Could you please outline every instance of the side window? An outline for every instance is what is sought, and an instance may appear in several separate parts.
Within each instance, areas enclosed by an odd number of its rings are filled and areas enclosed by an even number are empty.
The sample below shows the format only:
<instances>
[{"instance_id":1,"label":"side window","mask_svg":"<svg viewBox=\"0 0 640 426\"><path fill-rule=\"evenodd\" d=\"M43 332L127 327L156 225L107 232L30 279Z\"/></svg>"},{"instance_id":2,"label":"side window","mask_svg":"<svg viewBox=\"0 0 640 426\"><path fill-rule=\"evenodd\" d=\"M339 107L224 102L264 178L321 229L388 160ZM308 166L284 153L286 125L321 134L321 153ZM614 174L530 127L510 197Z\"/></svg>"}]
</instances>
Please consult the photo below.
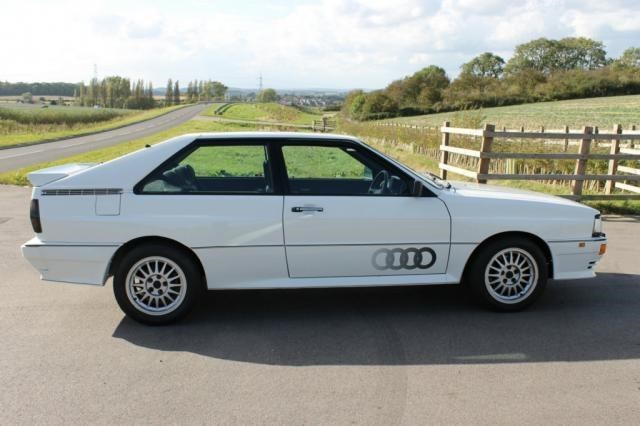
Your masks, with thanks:
<instances>
[{"instance_id":1,"label":"side window","mask_svg":"<svg viewBox=\"0 0 640 426\"><path fill-rule=\"evenodd\" d=\"M270 171L266 147L262 145L211 145L198 147L183 158L158 170L144 182L141 193L245 193L249 194L272 193L273 189L272 177Z\"/></svg>"},{"instance_id":2,"label":"side window","mask_svg":"<svg viewBox=\"0 0 640 426\"><path fill-rule=\"evenodd\" d=\"M288 178L289 190L292 194L303 195L408 195L408 185L401 177L397 176L374 160L364 155L355 148L343 146L284 145L282 150Z\"/></svg>"}]
</instances>

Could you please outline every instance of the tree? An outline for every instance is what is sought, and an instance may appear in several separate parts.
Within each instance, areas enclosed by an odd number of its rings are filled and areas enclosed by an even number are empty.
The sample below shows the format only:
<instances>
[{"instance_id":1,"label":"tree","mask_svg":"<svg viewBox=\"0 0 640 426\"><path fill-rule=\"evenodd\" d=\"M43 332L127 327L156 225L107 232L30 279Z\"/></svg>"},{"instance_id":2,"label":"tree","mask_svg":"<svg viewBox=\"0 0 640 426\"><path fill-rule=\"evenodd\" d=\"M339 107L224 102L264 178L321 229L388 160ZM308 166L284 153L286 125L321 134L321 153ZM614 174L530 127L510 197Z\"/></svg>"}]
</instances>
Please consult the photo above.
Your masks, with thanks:
<instances>
[{"instance_id":1,"label":"tree","mask_svg":"<svg viewBox=\"0 0 640 426\"><path fill-rule=\"evenodd\" d=\"M500 78L503 72L505 62L501 57L489 52L485 52L466 63L461 66L461 75L473 77L490 78Z\"/></svg>"},{"instance_id":2,"label":"tree","mask_svg":"<svg viewBox=\"0 0 640 426\"><path fill-rule=\"evenodd\" d=\"M401 105L406 106L416 106L426 108L432 107L433 105L442 100L442 92L450 83L445 71L440 67L432 65L415 73L404 81L404 88L403 97Z\"/></svg>"},{"instance_id":3,"label":"tree","mask_svg":"<svg viewBox=\"0 0 640 426\"><path fill-rule=\"evenodd\" d=\"M174 99L173 90L173 83L171 78L169 78L167 84L165 96L165 105L168 106L172 105Z\"/></svg>"},{"instance_id":4,"label":"tree","mask_svg":"<svg viewBox=\"0 0 640 426\"><path fill-rule=\"evenodd\" d=\"M363 118L377 118L388 117L396 114L398 110L398 104L382 91L376 91L367 95L363 105L362 106L362 110Z\"/></svg>"},{"instance_id":5,"label":"tree","mask_svg":"<svg viewBox=\"0 0 640 426\"><path fill-rule=\"evenodd\" d=\"M361 91L354 97L349 110L349 114L353 117L358 119L362 117L364 110L364 105L368 97Z\"/></svg>"},{"instance_id":6,"label":"tree","mask_svg":"<svg viewBox=\"0 0 640 426\"><path fill-rule=\"evenodd\" d=\"M193 83L190 81L189 80L187 87L187 102L193 102L194 97L193 90Z\"/></svg>"},{"instance_id":7,"label":"tree","mask_svg":"<svg viewBox=\"0 0 640 426\"><path fill-rule=\"evenodd\" d=\"M197 101L201 100L200 99L200 91L199 86L197 78L193 83L193 91L194 99Z\"/></svg>"},{"instance_id":8,"label":"tree","mask_svg":"<svg viewBox=\"0 0 640 426\"><path fill-rule=\"evenodd\" d=\"M270 88L268 88L259 92L256 99L257 101L262 103L273 102L277 101L277 94L275 90Z\"/></svg>"},{"instance_id":9,"label":"tree","mask_svg":"<svg viewBox=\"0 0 640 426\"><path fill-rule=\"evenodd\" d=\"M214 81L211 83L212 87L212 91L213 97L217 100L224 100L224 97L228 89L228 87L223 84L222 83L217 81Z\"/></svg>"},{"instance_id":10,"label":"tree","mask_svg":"<svg viewBox=\"0 0 640 426\"><path fill-rule=\"evenodd\" d=\"M631 47L626 49L620 57L613 62L613 66L616 68L640 68L640 47Z\"/></svg>"},{"instance_id":11,"label":"tree","mask_svg":"<svg viewBox=\"0 0 640 426\"><path fill-rule=\"evenodd\" d=\"M501 57L489 52L486 52L461 65L461 72L457 79L451 85L447 93L448 102L472 106L478 103L483 103L487 96L486 93L491 88L495 90L498 80L503 75L504 61ZM488 96L495 96L495 94L491 94Z\"/></svg>"},{"instance_id":12,"label":"tree","mask_svg":"<svg viewBox=\"0 0 640 426\"><path fill-rule=\"evenodd\" d=\"M571 37L558 40L540 38L517 46L514 54L505 67L505 72L511 74L526 69L531 69L541 72L545 75L549 75L556 71L564 71L576 69L594 69L607 65L606 54L603 43L583 37Z\"/></svg>"},{"instance_id":13,"label":"tree","mask_svg":"<svg viewBox=\"0 0 640 426\"><path fill-rule=\"evenodd\" d=\"M180 103L180 93L179 82L177 79L175 82L174 91L173 89L174 102L172 102L176 105L179 105Z\"/></svg>"}]
</instances>

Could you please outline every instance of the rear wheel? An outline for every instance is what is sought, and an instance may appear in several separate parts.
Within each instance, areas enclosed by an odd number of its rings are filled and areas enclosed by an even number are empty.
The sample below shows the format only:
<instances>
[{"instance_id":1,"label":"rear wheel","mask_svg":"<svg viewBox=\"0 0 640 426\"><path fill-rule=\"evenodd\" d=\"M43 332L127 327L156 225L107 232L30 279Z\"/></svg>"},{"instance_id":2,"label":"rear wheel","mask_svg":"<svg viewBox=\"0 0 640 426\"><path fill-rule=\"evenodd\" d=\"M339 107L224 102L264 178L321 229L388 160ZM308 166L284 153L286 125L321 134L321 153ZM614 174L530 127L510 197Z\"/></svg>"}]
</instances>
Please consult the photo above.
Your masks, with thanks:
<instances>
[{"instance_id":1,"label":"rear wheel","mask_svg":"<svg viewBox=\"0 0 640 426\"><path fill-rule=\"evenodd\" d=\"M465 277L465 281L479 301L483 304L499 311L517 311L525 308L534 302L542 293L546 285L548 274L548 266L544 254L538 245L528 239L511 237L492 242L481 248L470 264Z\"/></svg>"},{"instance_id":2,"label":"rear wheel","mask_svg":"<svg viewBox=\"0 0 640 426\"><path fill-rule=\"evenodd\" d=\"M130 317L140 322L148 324L166 324L177 320L188 313L196 301L201 288L200 276L197 266L191 256L182 250L168 246L156 244L146 244L134 248L123 257L114 274L114 295L121 309Z\"/></svg>"}]
</instances>

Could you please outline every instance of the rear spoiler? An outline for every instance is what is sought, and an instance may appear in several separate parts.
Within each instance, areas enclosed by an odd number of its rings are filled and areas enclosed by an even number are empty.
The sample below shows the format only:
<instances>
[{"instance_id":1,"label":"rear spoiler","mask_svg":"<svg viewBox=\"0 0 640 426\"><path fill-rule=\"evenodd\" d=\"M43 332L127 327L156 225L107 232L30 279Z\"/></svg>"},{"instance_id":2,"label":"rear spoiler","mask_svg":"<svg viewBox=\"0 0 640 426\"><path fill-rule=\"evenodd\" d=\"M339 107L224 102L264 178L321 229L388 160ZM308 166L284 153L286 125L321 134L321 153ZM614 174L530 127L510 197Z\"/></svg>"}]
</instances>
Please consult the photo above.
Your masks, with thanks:
<instances>
[{"instance_id":1,"label":"rear spoiler","mask_svg":"<svg viewBox=\"0 0 640 426\"><path fill-rule=\"evenodd\" d=\"M34 187L39 187L61 179L85 170L96 165L95 163L73 163L64 165L47 168L32 172L27 174L27 178Z\"/></svg>"}]
</instances>

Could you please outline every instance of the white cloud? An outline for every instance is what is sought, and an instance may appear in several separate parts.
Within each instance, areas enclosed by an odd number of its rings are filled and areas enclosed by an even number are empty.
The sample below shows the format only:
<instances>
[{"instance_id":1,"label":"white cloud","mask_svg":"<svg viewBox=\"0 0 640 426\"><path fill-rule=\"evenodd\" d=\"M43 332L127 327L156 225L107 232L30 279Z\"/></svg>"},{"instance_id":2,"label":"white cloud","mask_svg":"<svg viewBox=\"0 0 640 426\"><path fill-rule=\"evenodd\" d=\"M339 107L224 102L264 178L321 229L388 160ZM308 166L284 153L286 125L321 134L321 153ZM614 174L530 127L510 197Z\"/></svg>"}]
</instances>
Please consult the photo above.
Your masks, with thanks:
<instances>
[{"instance_id":1,"label":"white cloud","mask_svg":"<svg viewBox=\"0 0 640 426\"><path fill-rule=\"evenodd\" d=\"M116 74L149 79L162 86L168 77L181 80L215 78L234 86L255 87L260 71L265 75L265 84L277 87L379 87L429 64L441 65L452 75L456 74L461 63L484 51L509 54L517 44L538 37L588 36L603 40L612 55L640 41L640 6L636 1L560 0L484 0L324 0L287 3L283 0L263 4L256 0L234 4L196 0L178 2L61 0L56 2L27 0L3 6L3 23L0 27L0 39L13 41L2 45L3 63L0 69L0 80L57 80L76 81L89 78L96 62L101 75Z\"/></svg>"}]
</instances>

